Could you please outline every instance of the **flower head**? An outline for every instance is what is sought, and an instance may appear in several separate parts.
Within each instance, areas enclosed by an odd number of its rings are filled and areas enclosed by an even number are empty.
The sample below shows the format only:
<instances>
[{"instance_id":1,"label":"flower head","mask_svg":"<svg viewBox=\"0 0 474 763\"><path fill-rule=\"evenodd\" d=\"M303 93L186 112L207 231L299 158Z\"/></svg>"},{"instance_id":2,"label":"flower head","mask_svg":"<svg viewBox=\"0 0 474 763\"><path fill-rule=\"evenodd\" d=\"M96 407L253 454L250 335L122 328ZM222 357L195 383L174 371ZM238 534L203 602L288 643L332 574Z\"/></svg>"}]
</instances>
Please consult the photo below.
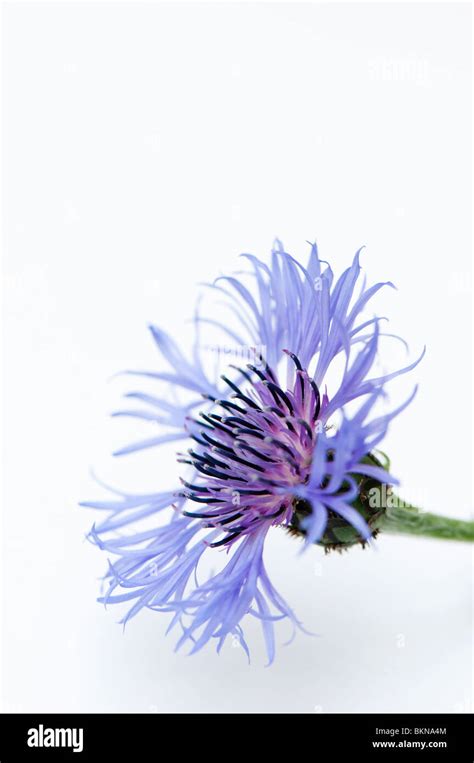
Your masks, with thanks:
<instances>
[{"instance_id":1,"label":"flower head","mask_svg":"<svg viewBox=\"0 0 474 763\"><path fill-rule=\"evenodd\" d=\"M274 656L274 623L287 618L295 627L301 624L271 583L262 557L268 532L277 525L303 538L306 547L314 543L336 548L369 541L374 536L373 521L376 513L363 498L368 486L397 483L374 452L384 437L391 419L407 406L414 395L390 413L373 413L391 379L412 369L422 357L406 367L381 376L371 374L381 338L380 318L361 319L361 314L373 295L389 282L355 290L360 275L359 254L336 282L328 265L324 268L314 244L305 268L276 242L269 266L250 254L252 286L241 274L220 277L208 288L220 297L234 322L195 314L196 340L190 361L164 331L151 327L153 337L170 370L131 372L167 385L173 394L156 396L135 391L126 396L145 405L141 410L123 410L116 413L145 419L165 428L160 434L116 451L119 455L180 440L190 440L190 446L176 456L183 472L174 488L155 494L117 494L115 500L85 502L86 506L106 510L107 518L91 530L90 539L115 557L108 571L108 588L102 602L131 602L124 622L144 608L171 613L171 625L182 628L177 647L189 642L194 653L214 637L219 650L230 635L248 651L241 622L247 614L260 620L270 662ZM249 362L233 364L219 378L210 376L203 361L202 326L216 327L237 346L249 349ZM205 581L198 581L197 568L203 555L223 554L227 562ZM343 360L339 382L327 382L328 371L337 359ZM164 524L157 515L168 508L170 519ZM127 528L127 535L116 535L119 528ZM349 415L349 403L356 410Z\"/></svg>"},{"instance_id":2,"label":"flower head","mask_svg":"<svg viewBox=\"0 0 474 763\"><path fill-rule=\"evenodd\" d=\"M302 368L297 358L292 355L297 370L293 389L285 392L279 385L275 374L268 365L262 364L261 369L251 364L241 372L247 383L247 391L242 391L239 385L223 376L231 392L230 399L209 398L219 412L201 413L202 421L193 421L198 427L199 434L189 431L196 444L181 461L194 467L201 477L197 485L182 480L185 490L181 495L188 500L201 504L203 508L199 511L184 511L183 515L204 520L206 526L220 529L223 537L211 543L211 547L233 544L242 537L272 524L289 524L292 518L295 489L309 481L318 420L321 408L320 393L315 383Z\"/></svg>"}]
</instances>

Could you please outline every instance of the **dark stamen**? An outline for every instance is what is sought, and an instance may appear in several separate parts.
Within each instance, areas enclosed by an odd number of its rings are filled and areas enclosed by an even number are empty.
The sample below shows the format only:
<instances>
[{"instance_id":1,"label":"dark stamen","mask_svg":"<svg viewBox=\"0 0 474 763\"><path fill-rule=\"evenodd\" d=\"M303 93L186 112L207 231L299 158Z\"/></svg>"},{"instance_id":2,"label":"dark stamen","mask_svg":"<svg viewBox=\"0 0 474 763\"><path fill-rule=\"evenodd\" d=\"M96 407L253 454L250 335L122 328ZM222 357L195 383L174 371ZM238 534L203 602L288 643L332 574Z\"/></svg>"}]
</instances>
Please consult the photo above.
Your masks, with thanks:
<instances>
[{"instance_id":1,"label":"dark stamen","mask_svg":"<svg viewBox=\"0 0 474 763\"><path fill-rule=\"evenodd\" d=\"M254 365L249 364L248 363L247 368L257 375L262 381L266 381L268 380L264 373L255 367Z\"/></svg>"},{"instance_id":2,"label":"dark stamen","mask_svg":"<svg viewBox=\"0 0 474 763\"><path fill-rule=\"evenodd\" d=\"M261 354L258 354L258 360L262 362L264 365L267 376L271 378L274 382L276 382L276 378L272 370L266 361Z\"/></svg>"},{"instance_id":3,"label":"dark stamen","mask_svg":"<svg viewBox=\"0 0 474 763\"><path fill-rule=\"evenodd\" d=\"M210 422L211 425L210 430L215 428L219 429L224 432L230 436L234 437L232 430L226 427L217 421L213 420L210 416L201 412L200 415L205 421Z\"/></svg>"},{"instance_id":4,"label":"dark stamen","mask_svg":"<svg viewBox=\"0 0 474 763\"><path fill-rule=\"evenodd\" d=\"M300 423L303 427L307 433L310 439L311 440L312 440L313 434L311 429L308 423L303 419L298 419L298 423Z\"/></svg>"},{"instance_id":5,"label":"dark stamen","mask_svg":"<svg viewBox=\"0 0 474 763\"><path fill-rule=\"evenodd\" d=\"M272 393L275 400L278 404L278 396L284 402L291 414L293 414L293 407L287 395L277 385L272 382L264 382L268 387Z\"/></svg>"},{"instance_id":6,"label":"dark stamen","mask_svg":"<svg viewBox=\"0 0 474 763\"><path fill-rule=\"evenodd\" d=\"M250 384L254 384L253 383L251 376L243 369L235 365L229 363L229 367L232 368L242 374L247 380Z\"/></svg>"},{"instance_id":7,"label":"dark stamen","mask_svg":"<svg viewBox=\"0 0 474 763\"><path fill-rule=\"evenodd\" d=\"M279 418L283 418L285 417L285 413L279 408L274 407L270 406L266 406L264 410L268 412L272 412L276 414Z\"/></svg>"},{"instance_id":8,"label":"dark stamen","mask_svg":"<svg viewBox=\"0 0 474 763\"><path fill-rule=\"evenodd\" d=\"M302 401L304 404L305 394L305 384L303 372L297 372L298 380L299 378L301 393Z\"/></svg>"},{"instance_id":9,"label":"dark stamen","mask_svg":"<svg viewBox=\"0 0 474 763\"><path fill-rule=\"evenodd\" d=\"M202 455L198 454L191 450L190 451L190 455L196 460L203 463L208 464L212 466L218 466L224 468L228 468L226 463L217 459L207 452L206 455Z\"/></svg>"},{"instance_id":10,"label":"dark stamen","mask_svg":"<svg viewBox=\"0 0 474 763\"><path fill-rule=\"evenodd\" d=\"M223 423L227 424L231 422L241 426L253 429L258 430L257 426L242 418L234 416L230 416L223 419Z\"/></svg>"},{"instance_id":11,"label":"dark stamen","mask_svg":"<svg viewBox=\"0 0 474 763\"><path fill-rule=\"evenodd\" d=\"M180 496L197 503L207 504L224 503L226 502L222 499L214 498L203 498L199 497L192 493L183 492L178 494Z\"/></svg>"},{"instance_id":12,"label":"dark stamen","mask_svg":"<svg viewBox=\"0 0 474 763\"><path fill-rule=\"evenodd\" d=\"M191 433L189 437L199 444L203 446L206 446L206 442L202 439L198 437L195 433Z\"/></svg>"},{"instance_id":13,"label":"dark stamen","mask_svg":"<svg viewBox=\"0 0 474 763\"><path fill-rule=\"evenodd\" d=\"M187 420L190 421L195 424L201 428L204 427L207 429L212 430L213 428L214 427L207 424L204 424L200 421L196 419L191 417L187 417ZM201 412L199 415L204 418L205 418L205 414Z\"/></svg>"},{"instance_id":14,"label":"dark stamen","mask_svg":"<svg viewBox=\"0 0 474 763\"><path fill-rule=\"evenodd\" d=\"M243 441L237 440L237 446L243 450L250 452L253 455L262 460L269 463L275 463L275 459L273 459L268 456L261 453Z\"/></svg>"},{"instance_id":15,"label":"dark stamen","mask_svg":"<svg viewBox=\"0 0 474 763\"><path fill-rule=\"evenodd\" d=\"M202 435L206 442L218 448L227 452L232 453L233 449L230 447L214 439L208 435L204 432L201 432Z\"/></svg>"},{"instance_id":16,"label":"dark stamen","mask_svg":"<svg viewBox=\"0 0 474 763\"><path fill-rule=\"evenodd\" d=\"M246 409L242 408L234 403L227 401L221 400L217 400L216 403L221 407L227 410L234 410L241 414L247 414L247 413Z\"/></svg>"},{"instance_id":17,"label":"dark stamen","mask_svg":"<svg viewBox=\"0 0 474 763\"><path fill-rule=\"evenodd\" d=\"M223 525L229 524L233 521L242 517L242 513L240 512L233 515L232 516L222 520L220 520L220 524Z\"/></svg>"},{"instance_id":18,"label":"dark stamen","mask_svg":"<svg viewBox=\"0 0 474 763\"><path fill-rule=\"evenodd\" d=\"M258 439L262 440L266 437L263 433L256 430L244 428L238 428L234 431L239 437L244 434L255 437Z\"/></svg>"},{"instance_id":19,"label":"dark stamen","mask_svg":"<svg viewBox=\"0 0 474 763\"><path fill-rule=\"evenodd\" d=\"M182 511L182 515L190 518L205 519L210 519L214 516L206 513L198 513L186 511ZM218 513L217 515L213 515L215 516L219 516Z\"/></svg>"},{"instance_id":20,"label":"dark stamen","mask_svg":"<svg viewBox=\"0 0 474 763\"><path fill-rule=\"evenodd\" d=\"M236 393L231 397L241 400L246 403L249 407L255 409L253 410L259 411L261 410L259 406L250 398L247 396L241 393Z\"/></svg>"},{"instance_id":21,"label":"dark stamen","mask_svg":"<svg viewBox=\"0 0 474 763\"><path fill-rule=\"evenodd\" d=\"M315 395L316 401L316 406L315 411L313 415L313 422L314 420L315 422L318 417L320 410L320 393L318 388L314 380L310 380L310 384L312 388Z\"/></svg>"},{"instance_id":22,"label":"dark stamen","mask_svg":"<svg viewBox=\"0 0 474 763\"><path fill-rule=\"evenodd\" d=\"M206 464L202 464L198 462L194 464L194 468L199 472L208 477L211 476L209 469L213 467L211 467ZM223 477L222 479L227 479L227 475L225 478Z\"/></svg>"},{"instance_id":23,"label":"dark stamen","mask_svg":"<svg viewBox=\"0 0 474 763\"><path fill-rule=\"evenodd\" d=\"M282 449L289 454L293 461L295 457L295 454L290 447L280 441L277 438L269 437L265 439L269 442L270 442L277 447L281 448Z\"/></svg>"},{"instance_id":24,"label":"dark stamen","mask_svg":"<svg viewBox=\"0 0 474 763\"><path fill-rule=\"evenodd\" d=\"M303 369L301 364L298 358L295 354L290 351L284 348L283 352L285 352L293 361L297 369L297 370L302 371Z\"/></svg>"},{"instance_id":25,"label":"dark stamen","mask_svg":"<svg viewBox=\"0 0 474 763\"><path fill-rule=\"evenodd\" d=\"M250 398L242 393L239 387L225 376L226 375L221 375L221 379L230 386L231 389L237 394L234 396L243 401L252 408L256 410L260 410L260 407Z\"/></svg>"},{"instance_id":26,"label":"dark stamen","mask_svg":"<svg viewBox=\"0 0 474 763\"><path fill-rule=\"evenodd\" d=\"M181 478L180 479L181 483L190 490L195 490L193 491L208 493L209 489L203 486L198 485L190 483L185 480Z\"/></svg>"},{"instance_id":27,"label":"dark stamen","mask_svg":"<svg viewBox=\"0 0 474 763\"><path fill-rule=\"evenodd\" d=\"M229 453L223 452L226 457L241 464L249 467L254 470L261 471L259 472L264 472L265 470L264 468L239 456L233 451ZM222 449L218 447L216 450L222 454Z\"/></svg>"},{"instance_id":28,"label":"dark stamen","mask_svg":"<svg viewBox=\"0 0 474 763\"><path fill-rule=\"evenodd\" d=\"M236 476L232 474L226 473L221 472L211 467L206 467L203 473L210 476L217 477L215 478L226 480L231 479L235 481L244 482L245 484L246 480Z\"/></svg>"},{"instance_id":29,"label":"dark stamen","mask_svg":"<svg viewBox=\"0 0 474 763\"><path fill-rule=\"evenodd\" d=\"M290 419L286 417L285 422L287 427L291 432L295 434L296 432L296 431Z\"/></svg>"},{"instance_id":30,"label":"dark stamen","mask_svg":"<svg viewBox=\"0 0 474 763\"><path fill-rule=\"evenodd\" d=\"M224 545L228 543L240 535L240 531L236 532L233 532L227 537L219 541L211 543L210 546L212 548L216 548Z\"/></svg>"}]
</instances>

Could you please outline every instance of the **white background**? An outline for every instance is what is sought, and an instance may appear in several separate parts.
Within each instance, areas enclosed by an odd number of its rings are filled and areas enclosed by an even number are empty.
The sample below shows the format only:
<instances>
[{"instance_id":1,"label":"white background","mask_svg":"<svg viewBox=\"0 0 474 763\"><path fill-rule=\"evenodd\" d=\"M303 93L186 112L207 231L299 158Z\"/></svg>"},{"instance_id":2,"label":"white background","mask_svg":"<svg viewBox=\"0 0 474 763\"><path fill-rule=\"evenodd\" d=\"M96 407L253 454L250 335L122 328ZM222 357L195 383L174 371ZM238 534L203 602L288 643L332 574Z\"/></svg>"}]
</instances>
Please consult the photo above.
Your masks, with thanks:
<instances>
[{"instance_id":1,"label":"white background","mask_svg":"<svg viewBox=\"0 0 474 763\"><path fill-rule=\"evenodd\" d=\"M88 474L89 466L119 487L146 491L170 487L170 459L155 451L114 461L107 452L150 433L145 425L108 419L128 384L112 375L123 368L158 368L159 359L145 327L151 319L185 341L197 283L239 266L235 255L247 250L265 258L276 234L299 259L307 256L306 240L316 237L322 254L340 273L360 245L367 244L362 260L371 281L393 279L400 290L380 297L376 309L392 318L391 328L409 340L413 358L426 342L427 356L411 378L392 385L395 404L417 380L421 390L411 407L395 422L385 444L406 495L432 511L468 518L470 511L470 200L470 7L464 4L369 4L8 4L4 5L4 168L6 376L6 492L4 504L4 709L8 711L229 711L272 712L467 711L471 708L472 612L469 547L425 540L382 537L377 550L325 557L319 549L298 558L295 543L276 530L268 545L266 559L276 585L317 639L301 635L266 669L257 622L248 624L254 659L249 668L241 651L227 646L219 658L210 647L192 658L173 652L173 635L164 639L167 617L145 611L122 632L118 613L94 602L106 558L83 540L94 513L76 507L79 500L101 495Z\"/></svg>"}]
</instances>

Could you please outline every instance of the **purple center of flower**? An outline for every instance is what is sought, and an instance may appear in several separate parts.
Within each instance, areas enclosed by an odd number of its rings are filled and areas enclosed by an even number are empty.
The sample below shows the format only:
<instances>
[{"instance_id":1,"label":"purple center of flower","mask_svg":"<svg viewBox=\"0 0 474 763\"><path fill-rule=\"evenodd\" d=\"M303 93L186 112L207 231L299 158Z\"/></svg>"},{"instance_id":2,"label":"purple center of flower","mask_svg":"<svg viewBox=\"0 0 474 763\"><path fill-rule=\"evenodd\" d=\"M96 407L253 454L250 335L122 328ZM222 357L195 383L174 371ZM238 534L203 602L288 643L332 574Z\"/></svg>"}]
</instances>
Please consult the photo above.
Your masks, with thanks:
<instances>
[{"instance_id":1,"label":"purple center of flower","mask_svg":"<svg viewBox=\"0 0 474 763\"><path fill-rule=\"evenodd\" d=\"M240 386L226 377L222 377L232 391L229 400L219 400L211 396L206 397L220 409L218 413L200 413L202 421L189 419L189 433L198 445L179 461L193 466L199 474L194 484L181 480L186 490L181 494L190 500L203 505L203 512L183 512L185 516L203 519L204 526L220 529L225 535L209 545L213 547L231 544L242 536L253 532L263 524L289 524L294 511L294 494L290 487L306 483L309 477L317 432L321 403L319 389L293 353L285 351L292 359L296 367L293 390L282 390L272 369L263 361L259 366L249 365L247 371L239 370L244 379L250 386L243 391Z\"/></svg>"}]
</instances>

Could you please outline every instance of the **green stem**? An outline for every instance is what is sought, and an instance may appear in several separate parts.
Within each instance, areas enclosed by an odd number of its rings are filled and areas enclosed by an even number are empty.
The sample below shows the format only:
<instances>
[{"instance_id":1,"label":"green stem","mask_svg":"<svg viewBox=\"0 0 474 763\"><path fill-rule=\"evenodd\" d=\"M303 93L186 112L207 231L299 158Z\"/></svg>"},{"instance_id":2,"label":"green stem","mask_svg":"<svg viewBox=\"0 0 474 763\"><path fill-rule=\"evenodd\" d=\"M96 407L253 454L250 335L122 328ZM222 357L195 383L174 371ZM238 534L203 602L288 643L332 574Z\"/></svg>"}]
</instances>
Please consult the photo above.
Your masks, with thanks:
<instances>
[{"instance_id":1,"label":"green stem","mask_svg":"<svg viewBox=\"0 0 474 763\"><path fill-rule=\"evenodd\" d=\"M474 542L474 520L460 520L421 511L415 507L395 506L386 509L383 513L377 516L371 523L372 527L386 533L415 535L457 541Z\"/></svg>"}]
</instances>

